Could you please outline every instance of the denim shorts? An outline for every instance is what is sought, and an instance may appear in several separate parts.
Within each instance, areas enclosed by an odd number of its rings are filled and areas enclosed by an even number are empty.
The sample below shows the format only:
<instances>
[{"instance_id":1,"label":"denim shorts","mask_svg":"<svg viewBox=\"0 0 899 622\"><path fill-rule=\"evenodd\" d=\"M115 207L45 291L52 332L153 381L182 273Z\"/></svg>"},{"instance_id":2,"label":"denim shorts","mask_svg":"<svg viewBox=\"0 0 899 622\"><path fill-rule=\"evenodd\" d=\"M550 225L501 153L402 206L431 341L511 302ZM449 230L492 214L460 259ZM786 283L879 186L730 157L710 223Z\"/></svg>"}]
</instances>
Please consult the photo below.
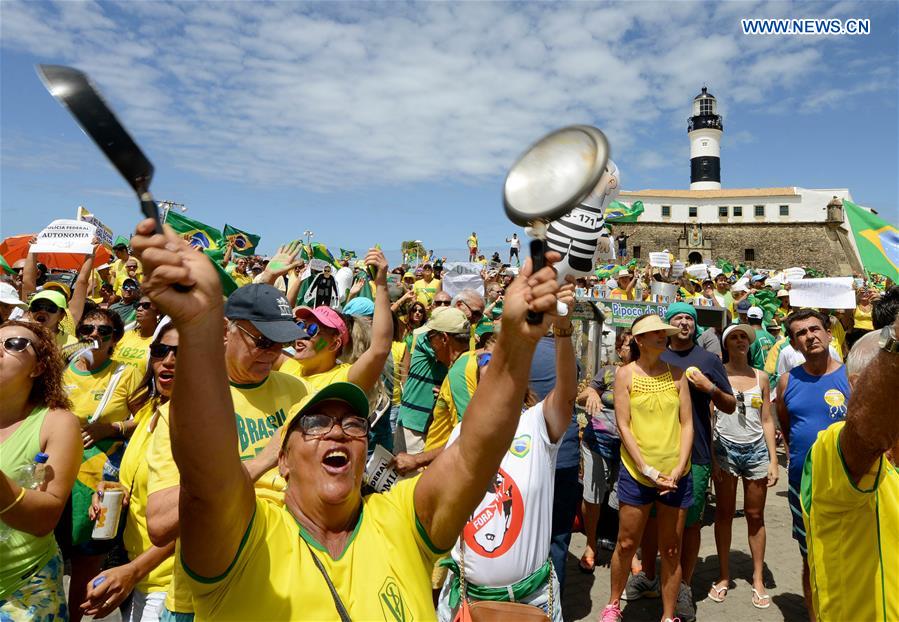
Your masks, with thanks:
<instances>
[{"instance_id":1,"label":"denim shorts","mask_svg":"<svg viewBox=\"0 0 899 622\"><path fill-rule=\"evenodd\" d=\"M677 489L664 495L660 494L660 490L653 486L646 486L637 481L622 463L619 470L618 485L618 498L620 503L635 506L642 506L657 501L668 506L685 509L691 506L693 502L693 479L691 473L687 472L678 482Z\"/></svg>"},{"instance_id":2,"label":"denim shorts","mask_svg":"<svg viewBox=\"0 0 899 622\"><path fill-rule=\"evenodd\" d=\"M610 492L609 506L617 508L617 473L620 463L620 459L617 461L603 456L581 443L581 453L583 469L583 498L586 502L599 505L603 503L607 492Z\"/></svg>"},{"instance_id":3,"label":"denim shorts","mask_svg":"<svg viewBox=\"0 0 899 622\"><path fill-rule=\"evenodd\" d=\"M719 468L733 476L751 480L765 479L770 462L768 451L764 436L753 443L734 443L716 435L713 441L713 447Z\"/></svg>"}]
</instances>

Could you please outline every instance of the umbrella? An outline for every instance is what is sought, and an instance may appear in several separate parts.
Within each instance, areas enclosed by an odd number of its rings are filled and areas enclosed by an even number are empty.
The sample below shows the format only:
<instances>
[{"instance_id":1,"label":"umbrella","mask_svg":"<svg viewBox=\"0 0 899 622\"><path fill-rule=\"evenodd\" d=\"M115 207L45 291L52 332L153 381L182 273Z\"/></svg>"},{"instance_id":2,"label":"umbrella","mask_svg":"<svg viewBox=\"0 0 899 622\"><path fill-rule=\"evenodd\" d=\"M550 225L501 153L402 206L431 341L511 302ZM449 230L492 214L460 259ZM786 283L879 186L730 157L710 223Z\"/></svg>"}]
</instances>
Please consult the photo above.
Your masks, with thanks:
<instances>
[{"instance_id":1,"label":"umbrella","mask_svg":"<svg viewBox=\"0 0 899 622\"><path fill-rule=\"evenodd\" d=\"M31 241L37 234L22 234L9 237L0 243L0 252L10 265L19 260L27 257ZM40 253L37 260L51 269L64 270L79 270L87 255L70 253ZM112 258L110 251L101 245L97 250L94 262L95 267L109 262Z\"/></svg>"}]
</instances>

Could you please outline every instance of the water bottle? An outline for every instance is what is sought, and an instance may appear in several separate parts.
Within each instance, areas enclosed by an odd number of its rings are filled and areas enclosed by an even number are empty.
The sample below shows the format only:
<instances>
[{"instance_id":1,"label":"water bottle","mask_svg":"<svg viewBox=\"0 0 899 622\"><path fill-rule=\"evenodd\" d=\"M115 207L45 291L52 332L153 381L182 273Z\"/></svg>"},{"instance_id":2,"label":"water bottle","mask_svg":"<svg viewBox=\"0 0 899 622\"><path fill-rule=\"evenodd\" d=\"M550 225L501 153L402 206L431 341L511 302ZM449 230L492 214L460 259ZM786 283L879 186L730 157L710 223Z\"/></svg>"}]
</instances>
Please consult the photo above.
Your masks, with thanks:
<instances>
[{"instance_id":1,"label":"water bottle","mask_svg":"<svg viewBox=\"0 0 899 622\"><path fill-rule=\"evenodd\" d=\"M33 490L37 490L45 481L47 468L48 454L40 452L35 455L33 462L18 468L11 474L11 479L22 488ZM13 529L7 525L0 518L0 543L8 540Z\"/></svg>"}]
</instances>

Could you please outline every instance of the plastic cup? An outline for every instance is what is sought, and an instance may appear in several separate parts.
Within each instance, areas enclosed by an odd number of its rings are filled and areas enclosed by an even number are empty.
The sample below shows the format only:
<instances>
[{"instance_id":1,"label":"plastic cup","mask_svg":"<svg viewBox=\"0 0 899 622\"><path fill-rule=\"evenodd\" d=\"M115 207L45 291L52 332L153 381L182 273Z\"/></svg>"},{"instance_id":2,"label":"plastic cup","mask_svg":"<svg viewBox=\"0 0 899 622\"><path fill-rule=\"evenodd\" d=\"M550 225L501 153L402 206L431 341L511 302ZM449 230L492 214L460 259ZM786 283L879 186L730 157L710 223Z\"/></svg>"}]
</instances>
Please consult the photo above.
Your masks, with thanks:
<instances>
[{"instance_id":1,"label":"plastic cup","mask_svg":"<svg viewBox=\"0 0 899 622\"><path fill-rule=\"evenodd\" d=\"M105 491L100 502L100 513L96 520L92 535L93 540L109 540L114 538L117 533L123 503L124 493L122 490L110 490Z\"/></svg>"}]
</instances>

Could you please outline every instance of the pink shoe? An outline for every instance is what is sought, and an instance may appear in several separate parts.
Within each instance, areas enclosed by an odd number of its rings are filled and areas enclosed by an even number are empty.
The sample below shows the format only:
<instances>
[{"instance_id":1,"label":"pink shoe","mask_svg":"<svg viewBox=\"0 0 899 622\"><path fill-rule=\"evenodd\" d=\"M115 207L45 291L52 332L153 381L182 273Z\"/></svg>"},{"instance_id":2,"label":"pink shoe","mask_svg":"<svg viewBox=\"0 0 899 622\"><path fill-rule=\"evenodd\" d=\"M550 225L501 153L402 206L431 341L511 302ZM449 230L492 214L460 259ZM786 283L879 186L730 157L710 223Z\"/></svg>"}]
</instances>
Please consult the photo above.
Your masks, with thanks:
<instances>
[{"instance_id":1,"label":"pink shoe","mask_svg":"<svg viewBox=\"0 0 899 622\"><path fill-rule=\"evenodd\" d=\"M621 622L622 618L622 614L619 606L615 604L608 604L602 611L599 622Z\"/></svg>"}]
</instances>

